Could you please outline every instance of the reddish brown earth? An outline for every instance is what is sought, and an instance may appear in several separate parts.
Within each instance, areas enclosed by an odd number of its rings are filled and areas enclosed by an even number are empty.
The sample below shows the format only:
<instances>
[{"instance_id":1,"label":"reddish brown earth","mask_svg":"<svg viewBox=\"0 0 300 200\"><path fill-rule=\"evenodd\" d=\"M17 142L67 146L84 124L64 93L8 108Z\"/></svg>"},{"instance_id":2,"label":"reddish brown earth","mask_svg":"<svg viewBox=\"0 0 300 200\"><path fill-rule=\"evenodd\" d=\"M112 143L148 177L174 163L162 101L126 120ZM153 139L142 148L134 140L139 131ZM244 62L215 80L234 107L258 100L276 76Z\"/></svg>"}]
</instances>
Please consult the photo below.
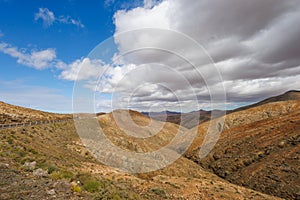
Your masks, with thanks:
<instances>
[{"instance_id":1,"label":"reddish brown earth","mask_svg":"<svg viewBox=\"0 0 300 200\"><path fill-rule=\"evenodd\" d=\"M0 131L0 199L210 199L280 199L273 196L268 195L233 184L207 171L187 158L182 157L172 164L156 172L140 174L128 174L102 164L94 158L81 142L74 125L70 120L66 122L13 128ZM130 149L134 143L140 147L142 151L148 151L166 143L180 127L171 123L167 123L158 135L146 143L136 140L123 142L124 133L116 127L111 113L99 116L100 123L105 126L105 132L115 144L129 150L137 150L136 148ZM129 112L136 123L146 127L150 120L136 112ZM32 167L26 166L31 162L36 162ZM43 172L41 177L36 175L37 171ZM28 111L26 120L30 120L30 113ZM38 114L32 111L34 117Z\"/></svg>"},{"instance_id":2,"label":"reddish brown earth","mask_svg":"<svg viewBox=\"0 0 300 200\"><path fill-rule=\"evenodd\" d=\"M8 124L23 123L34 122L45 121L60 120L71 119L73 115L62 114L58 114L46 112L25 108L18 106L8 104L0 101L0 124Z\"/></svg>"},{"instance_id":3,"label":"reddish brown earth","mask_svg":"<svg viewBox=\"0 0 300 200\"><path fill-rule=\"evenodd\" d=\"M288 91L280 95L268 98L259 102L248 106L243 106L245 107L238 108L232 111L228 111L231 112L232 112L244 110L255 107L260 106L265 104L274 102L287 101L300 100L300 91L294 90L290 90L292 91Z\"/></svg>"},{"instance_id":4,"label":"reddish brown earth","mask_svg":"<svg viewBox=\"0 0 300 200\"><path fill-rule=\"evenodd\" d=\"M203 159L199 160L199 150L205 136L209 121L195 128L198 130L198 135L193 144L187 152L186 157L190 158L208 170L233 183L272 195L288 199L300 199L300 138L300 100L293 101L280 101L263 104L229 114L225 119L224 129L217 143L211 152Z\"/></svg>"}]
</instances>

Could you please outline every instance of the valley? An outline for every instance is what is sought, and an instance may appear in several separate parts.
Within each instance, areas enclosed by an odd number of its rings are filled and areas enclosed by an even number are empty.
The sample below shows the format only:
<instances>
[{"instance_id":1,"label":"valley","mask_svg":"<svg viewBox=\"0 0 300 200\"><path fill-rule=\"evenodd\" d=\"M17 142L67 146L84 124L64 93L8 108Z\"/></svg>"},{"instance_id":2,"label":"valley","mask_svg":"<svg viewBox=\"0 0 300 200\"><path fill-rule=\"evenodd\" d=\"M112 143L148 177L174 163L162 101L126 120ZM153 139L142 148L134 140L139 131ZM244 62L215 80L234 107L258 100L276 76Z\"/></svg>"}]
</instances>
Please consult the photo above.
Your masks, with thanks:
<instances>
[{"instance_id":1,"label":"valley","mask_svg":"<svg viewBox=\"0 0 300 200\"><path fill-rule=\"evenodd\" d=\"M53 120L53 123L18 127L0 130L0 199L7 199L81 199L281 199L299 199L300 135L300 101L294 98L292 100L281 98L280 101L273 101L230 112L225 116L221 116L225 119L223 130L217 143L209 154L203 158L199 160L199 150L204 140L210 121L208 120L193 128L189 129L170 122L165 123L155 120L135 111L118 110L111 113L98 115L97 119L107 138L115 145L125 150L140 153L155 151L170 143L178 131L187 134L192 131L198 132L191 145L181 157L171 164L159 170L145 173L128 173L103 164L92 155L91 151L86 148L77 133L74 122L69 120L58 122L54 121L70 119L71 115L52 114L1 103L1 122L5 124L34 121ZM131 131L145 136L145 138L137 138L127 134L115 120L116 113L127 116L124 121L130 117L138 127L126 127ZM151 130L147 127L150 123L154 124Z\"/></svg>"}]
</instances>

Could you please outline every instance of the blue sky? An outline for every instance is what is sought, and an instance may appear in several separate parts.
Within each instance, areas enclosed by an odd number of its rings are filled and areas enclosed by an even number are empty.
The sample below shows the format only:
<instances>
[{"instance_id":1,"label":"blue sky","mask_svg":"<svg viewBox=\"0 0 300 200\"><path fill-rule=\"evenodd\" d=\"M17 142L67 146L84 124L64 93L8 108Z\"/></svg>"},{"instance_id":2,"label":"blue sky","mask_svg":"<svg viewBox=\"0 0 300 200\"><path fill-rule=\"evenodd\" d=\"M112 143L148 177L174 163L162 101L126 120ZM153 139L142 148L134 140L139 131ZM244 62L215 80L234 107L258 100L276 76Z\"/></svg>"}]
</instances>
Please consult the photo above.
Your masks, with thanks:
<instances>
[{"instance_id":1,"label":"blue sky","mask_svg":"<svg viewBox=\"0 0 300 200\"><path fill-rule=\"evenodd\" d=\"M125 3L121 1L117 3L106 1L90 1L87 3L84 1L62 1L58 0L50 1L29 1L7 0L0 0L0 42L3 42L28 53L34 50L38 51L53 48L56 52L56 57L66 63L70 63L79 58L87 56L88 54L97 44L113 35L115 27L113 23L113 16L116 9L126 8L127 9L138 4L138 2ZM17 63L16 58L0 52L0 88L1 100L10 103L33 108L61 112L70 112L71 108L71 101L73 86L73 82L57 78L60 71L50 67L44 70L38 70L32 67ZM57 18L61 16L79 21L82 26L60 22L56 20L46 27L42 19L35 19L35 14L38 13L40 8L45 8L54 13ZM36 98L41 95L48 96L44 98ZM64 101L60 106L59 101Z\"/></svg>"},{"instance_id":2,"label":"blue sky","mask_svg":"<svg viewBox=\"0 0 300 200\"><path fill-rule=\"evenodd\" d=\"M136 0L124 1L110 0L100 1L50 0L40 1L0 0L0 101L32 108L55 112L72 112L73 88L75 81L79 82L86 94L94 94L96 102L92 102L97 111L108 111L118 108L129 108L142 111L154 111L169 110L186 112L199 109L234 108L261 100L270 96L277 95L289 90L300 89L300 27L296 25L300 20L300 4L298 0L255 0L251 1L241 0L216 1L204 0L200 1L186 0Z\"/></svg>"}]
</instances>

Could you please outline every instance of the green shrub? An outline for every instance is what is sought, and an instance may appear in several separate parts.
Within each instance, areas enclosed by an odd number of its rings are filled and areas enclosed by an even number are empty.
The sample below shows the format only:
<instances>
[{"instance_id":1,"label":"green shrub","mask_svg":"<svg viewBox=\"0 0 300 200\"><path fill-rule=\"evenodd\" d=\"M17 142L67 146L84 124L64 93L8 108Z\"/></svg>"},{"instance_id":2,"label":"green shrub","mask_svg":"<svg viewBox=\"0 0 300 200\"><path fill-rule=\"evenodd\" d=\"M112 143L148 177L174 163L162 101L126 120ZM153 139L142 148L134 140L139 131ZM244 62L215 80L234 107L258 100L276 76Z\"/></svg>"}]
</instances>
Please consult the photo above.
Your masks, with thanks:
<instances>
[{"instance_id":1,"label":"green shrub","mask_svg":"<svg viewBox=\"0 0 300 200\"><path fill-rule=\"evenodd\" d=\"M86 181L88 182L84 183L83 187L86 191L94 193L94 192L98 192L99 190L100 183L98 181L94 180L89 180L91 181Z\"/></svg>"},{"instance_id":2,"label":"green shrub","mask_svg":"<svg viewBox=\"0 0 300 200\"><path fill-rule=\"evenodd\" d=\"M152 188L151 187L150 192L156 193L155 194L160 196L164 198L167 198L167 194L166 194L165 190L160 189L156 188Z\"/></svg>"},{"instance_id":3,"label":"green shrub","mask_svg":"<svg viewBox=\"0 0 300 200\"><path fill-rule=\"evenodd\" d=\"M54 172L50 174L50 178L55 179L62 179L63 178L61 173L58 171L54 171Z\"/></svg>"},{"instance_id":4,"label":"green shrub","mask_svg":"<svg viewBox=\"0 0 300 200\"><path fill-rule=\"evenodd\" d=\"M39 153L34 149L29 149L29 152L36 155L37 154Z\"/></svg>"},{"instance_id":5,"label":"green shrub","mask_svg":"<svg viewBox=\"0 0 300 200\"><path fill-rule=\"evenodd\" d=\"M53 173L54 171L58 171L58 168L54 165L49 165L47 169L49 174Z\"/></svg>"},{"instance_id":6,"label":"green shrub","mask_svg":"<svg viewBox=\"0 0 300 200\"><path fill-rule=\"evenodd\" d=\"M72 188L72 191L78 193L80 193L82 190L80 186L76 185L75 184Z\"/></svg>"},{"instance_id":7,"label":"green shrub","mask_svg":"<svg viewBox=\"0 0 300 200\"><path fill-rule=\"evenodd\" d=\"M50 174L50 178L55 179L64 179L62 178L69 179L73 179L74 177L74 176L71 172L65 171L54 171Z\"/></svg>"},{"instance_id":8,"label":"green shrub","mask_svg":"<svg viewBox=\"0 0 300 200\"><path fill-rule=\"evenodd\" d=\"M166 184L168 184L177 189L181 189L179 188L181 187L175 184L170 182L166 182Z\"/></svg>"}]
</instances>

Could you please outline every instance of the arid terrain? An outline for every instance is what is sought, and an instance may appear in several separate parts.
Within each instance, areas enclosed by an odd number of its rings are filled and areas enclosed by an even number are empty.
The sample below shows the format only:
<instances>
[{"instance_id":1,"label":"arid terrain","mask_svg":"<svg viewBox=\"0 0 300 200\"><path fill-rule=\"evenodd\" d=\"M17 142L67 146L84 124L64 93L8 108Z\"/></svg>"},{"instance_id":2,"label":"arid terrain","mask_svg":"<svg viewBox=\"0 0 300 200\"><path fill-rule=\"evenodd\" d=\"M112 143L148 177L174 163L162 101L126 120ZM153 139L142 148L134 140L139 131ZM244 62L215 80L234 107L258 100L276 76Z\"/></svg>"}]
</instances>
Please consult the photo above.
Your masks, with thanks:
<instances>
[{"instance_id":1,"label":"arid terrain","mask_svg":"<svg viewBox=\"0 0 300 200\"><path fill-rule=\"evenodd\" d=\"M136 174L126 173L109 166L105 166L95 159L82 143L78 135L73 121L64 121L45 124L11 128L0 130L0 199L281 199L299 199L300 134L300 101L296 98L290 99L285 96L276 101L270 101L233 112L225 117L224 128L216 145L206 157L200 160L198 154L210 121L205 122L190 130L172 123L165 123L154 120L135 111L118 110L111 113L98 115L97 119L107 137L117 146L123 149L140 153L156 150L169 143L178 132L187 133L196 130L197 134L195 140L185 154L172 164L158 171ZM72 115L62 115L42 112L1 103L1 124L63 119L69 119ZM129 131L150 137L144 139L128 136L115 120L114 115L128 113L134 122L144 128L140 130L135 127L128 127ZM286 94L297 97L298 93L294 91ZM148 128L149 123L153 124L152 129ZM154 127L161 128L158 132Z\"/></svg>"},{"instance_id":2,"label":"arid terrain","mask_svg":"<svg viewBox=\"0 0 300 200\"><path fill-rule=\"evenodd\" d=\"M278 97L274 97L255 105L240 109L227 115L225 119L224 128L218 141L213 150L204 158L200 160L198 156L200 147L204 139L209 122L204 123L194 128L198 130L198 134L194 142L186 153L186 157L193 160L206 169L231 182L240 185L260 191L272 195L278 196L289 199L300 199L300 180L299 176L300 172L299 168L300 164L300 109L299 92L292 91Z\"/></svg>"},{"instance_id":3,"label":"arid terrain","mask_svg":"<svg viewBox=\"0 0 300 200\"><path fill-rule=\"evenodd\" d=\"M0 101L0 124L15 124L19 123L40 122L44 122L57 120L61 120L72 119L72 115L64 114L57 114L39 111L21 107L19 106L10 105Z\"/></svg>"}]
</instances>

